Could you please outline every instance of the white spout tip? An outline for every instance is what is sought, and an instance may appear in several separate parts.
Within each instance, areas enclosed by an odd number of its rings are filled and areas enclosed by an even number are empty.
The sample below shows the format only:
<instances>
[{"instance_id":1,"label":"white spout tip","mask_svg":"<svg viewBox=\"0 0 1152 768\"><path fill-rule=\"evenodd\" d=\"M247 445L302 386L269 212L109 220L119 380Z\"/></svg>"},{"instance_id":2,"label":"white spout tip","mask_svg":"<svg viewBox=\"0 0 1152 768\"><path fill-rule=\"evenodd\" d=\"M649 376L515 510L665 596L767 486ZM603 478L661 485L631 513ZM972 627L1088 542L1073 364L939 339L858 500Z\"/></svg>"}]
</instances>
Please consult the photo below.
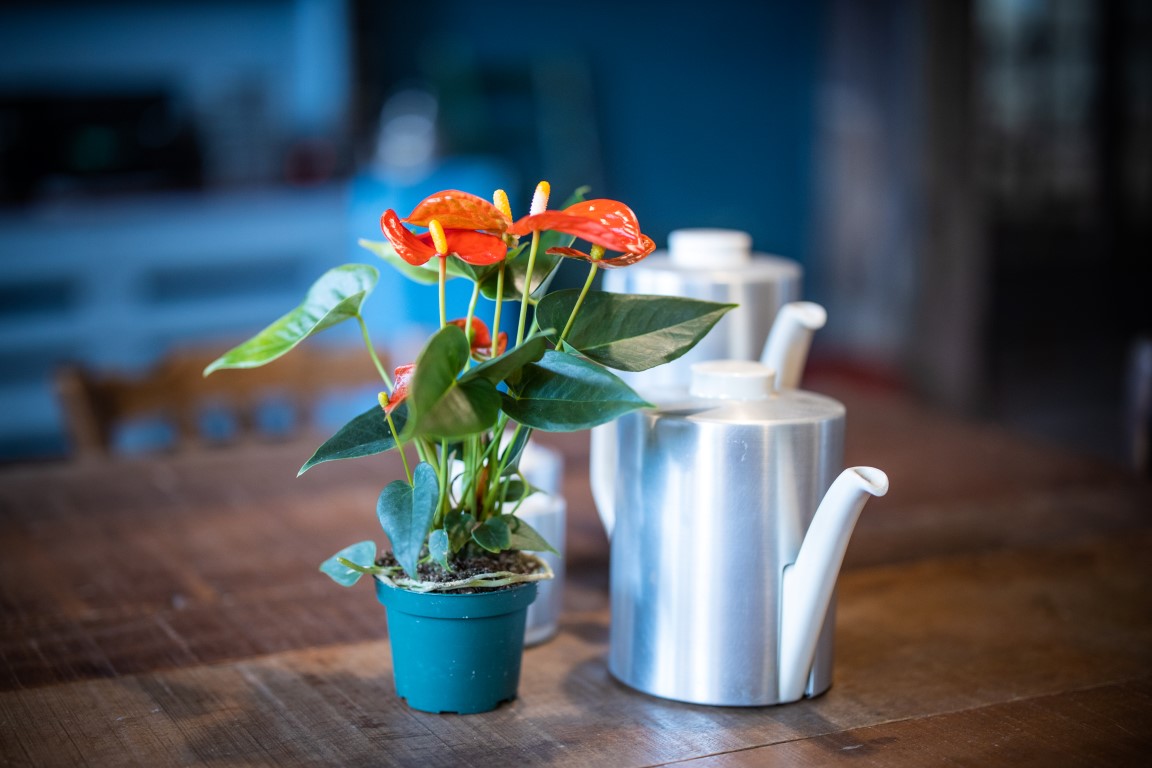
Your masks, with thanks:
<instances>
[{"instance_id":1,"label":"white spout tip","mask_svg":"<svg viewBox=\"0 0 1152 768\"><path fill-rule=\"evenodd\" d=\"M849 471L855 474L859 481L862 489L874 496L881 497L885 495L889 488L889 481L886 473L876 468L864 466L858 466L850 469Z\"/></svg>"},{"instance_id":2,"label":"white spout tip","mask_svg":"<svg viewBox=\"0 0 1152 768\"><path fill-rule=\"evenodd\" d=\"M812 302L792 302L784 306L802 326L811 330L817 330L823 327L827 321L827 313L822 305Z\"/></svg>"}]
</instances>

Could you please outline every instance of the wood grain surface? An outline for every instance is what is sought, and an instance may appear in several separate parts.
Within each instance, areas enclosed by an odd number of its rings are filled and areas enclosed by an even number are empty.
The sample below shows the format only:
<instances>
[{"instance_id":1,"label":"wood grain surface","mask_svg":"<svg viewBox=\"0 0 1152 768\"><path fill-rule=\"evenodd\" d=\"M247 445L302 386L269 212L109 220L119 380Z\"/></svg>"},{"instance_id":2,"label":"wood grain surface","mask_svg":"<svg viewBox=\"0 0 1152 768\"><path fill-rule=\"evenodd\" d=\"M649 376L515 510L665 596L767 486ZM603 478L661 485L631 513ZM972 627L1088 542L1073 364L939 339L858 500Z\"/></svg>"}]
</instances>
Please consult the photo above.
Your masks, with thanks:
<instances>
[{"instance_id":1,"label":"wood grain surface","mask_svg":"<svg viewBox=\"0 0 1152 768\"><path fill-rule=\"evenodd\" d=\"M1145 765L1152 743L1152 487L1112 467L936 413L893 391L828 380L811 387L843 399L849 411L847 463L869 463L887 470L893 490L865 509L839 582L834 685L826 696L771 708L712 708L661 700L627 689L606 672L608 549L587 489L587 436L541 435L540 441L564 451L569 509L566 583L560 633L551 641L526 651L519 699L489 714L441 717L413 711L393 695L384 614L366 583L342 590L316 571L317 563L349 542L382 537L373 512L377 493L400 470L393 456L321 465L297 480L295 472L314 446L295 442L101 464L7 467L0 478L0 765L195 765L641 766L683 762L693 766L829 765Z\"/></svg>"}]
</instances>

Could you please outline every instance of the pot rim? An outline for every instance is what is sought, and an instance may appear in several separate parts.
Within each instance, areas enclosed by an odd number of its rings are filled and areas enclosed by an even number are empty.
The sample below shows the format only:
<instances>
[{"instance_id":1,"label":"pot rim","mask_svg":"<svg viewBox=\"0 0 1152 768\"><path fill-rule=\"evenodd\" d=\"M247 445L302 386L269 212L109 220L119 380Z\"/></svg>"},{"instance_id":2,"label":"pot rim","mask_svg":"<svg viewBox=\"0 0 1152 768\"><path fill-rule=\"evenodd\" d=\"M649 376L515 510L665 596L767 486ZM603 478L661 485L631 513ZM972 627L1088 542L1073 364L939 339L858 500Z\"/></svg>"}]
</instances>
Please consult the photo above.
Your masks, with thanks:
<instances>
[{"instance_id":1,"label":"pot rim","mask_svg":"<svg viewBox=\"0 0 1152 768\"><path fill-rule=\"evenodd\" d=\"M523 582L515 584L508 588L463 594L431 592L415 592L387 584L382 580L376 580L375 589L377 599L387 610L436 619L479 619L487 617L495 617L524 610L537 598L537 582Z\"/></svg>"},{"instance_id":2,"label":"pot rim","mask_svg":"<svg viewBox=\"0 0 1152 768\"><path fill-rule=\"evenodd\" d=\"M533 572L526 574L518 574L504 571L481 574L465 579L448 582L437 582L416 580L405 577L395 579L387 574L381 573L374 574L374 578L383 585L399 590L415 594L437 594L444 597L462 598L484 593L461 594L448 592L450 590L472 587L495 591L495 588L542 581L554 578L554 572L548 562L535 553L521 551L521 554L535 562L536 568Z\"/></svg>"}]
</instances>

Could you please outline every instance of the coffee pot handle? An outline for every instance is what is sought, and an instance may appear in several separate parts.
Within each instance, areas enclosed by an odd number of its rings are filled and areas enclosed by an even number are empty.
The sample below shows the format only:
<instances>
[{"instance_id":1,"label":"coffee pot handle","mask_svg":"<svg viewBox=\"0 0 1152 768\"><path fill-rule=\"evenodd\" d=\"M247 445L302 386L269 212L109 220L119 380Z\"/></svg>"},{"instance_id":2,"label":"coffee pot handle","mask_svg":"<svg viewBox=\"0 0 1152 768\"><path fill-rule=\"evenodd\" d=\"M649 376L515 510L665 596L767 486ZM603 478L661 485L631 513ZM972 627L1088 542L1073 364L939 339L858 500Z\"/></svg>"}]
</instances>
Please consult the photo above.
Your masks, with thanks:
<instances>
[{"instance_id":1,"label":"coffee pot handle","mask_svg":"<svg viewBox=\"0 0 1152 768\"><path fill-rule=\"evenodd\" d=\"M590 432L590 483L594 502L608 538L611 539L615 520L614 504L615 500L617 465L617 429L615 420L593 428Z\"/></svg>"}]
</instances>

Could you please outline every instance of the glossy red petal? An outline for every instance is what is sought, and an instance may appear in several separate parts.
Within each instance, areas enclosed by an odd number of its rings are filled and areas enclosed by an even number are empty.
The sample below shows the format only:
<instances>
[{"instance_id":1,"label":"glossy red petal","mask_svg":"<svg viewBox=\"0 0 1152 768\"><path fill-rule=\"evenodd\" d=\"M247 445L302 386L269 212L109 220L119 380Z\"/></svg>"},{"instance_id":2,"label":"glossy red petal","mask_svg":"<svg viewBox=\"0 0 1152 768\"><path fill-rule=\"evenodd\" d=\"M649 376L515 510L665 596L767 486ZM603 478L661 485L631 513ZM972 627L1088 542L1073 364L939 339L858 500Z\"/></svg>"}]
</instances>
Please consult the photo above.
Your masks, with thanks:
<instances>
[{"instance_id":1,"label":"glossy red petal","mask_svg":"<svg viewBox=\"0 0 1152 768\"><path fill-rule=\"evenodd\" d=\"M489 328L480 318L472 317L472 328L471 352L474 357L481 358L487 358L491 356L492 339ZM507 349L508 335L504 332L500 332L497 338L497 355L502 354ZM449 321L449 324L455 325L464 330L467 320L462 318Z\"/></svg>"},{"instance_id":2,"label":"glossy red petal","mask_svg":"<svg viewBox=\"0 0 1152 768\"><path fill-rule=\"evenodd\" d=\"M559 255L565 257L579 259L598 264L605 268L617 268L636 263L652 253L656 248L655 242L646 236L641 235L642 240L636 252L627 252L612 258L602 258L598 260L593 260L590 254L573 248L556 247L550 248L545 252L551 255Z\"/></svg>"},{"instance_id":3,"label":"glossy red petal","mask_svg":"<svg viewBox=\"0 0 1152 768\"><path fill-rule=\"evenodd\" d=\"M485 347L490 348L491 344L491 337L490 332L486 324L478 318L472 317L472 332L471 345L474 352L477 347ZM449 324L455 325L465 331L466 319L462 318L450 321Z\"/></svg>"},{"instance_id":4,"label":"glossy red petal","mask_svg":"<svg viewBox=\"0 0 1152 768\"><path fill-rule=\"evenodd\" d=\"M385 407L385 413L391 413L399 404L405 400L408 394L408 387L415 368L415 364L408 364L396 368L394 374L394 387L392 392Z\"/></svg>"},{"instance_id":5,"label":"glossy red petal","mask_svg":"<svg viewBox=\"0 0 1152 768\"><path fill-rule=\"evenodd\" d=\"M610 259L604 259L599 262L602 267L610 269L623 267L637 263L652 253L656 247L655 242L646 236L642 236L644 242L636 252L627 252Z\"/></svg>"},{"instance_id":6,"label":"glossy red petal","mask_svg":"<svg viewBox=\"0 0 1152 768\"><path fill-rule=\"evenodd\" d=\"M405 261L416 266L423 265L436 255L436 249L430 245L430 236L420 237L408 230L401 222L394 210L388 209L382 214L380 222L381 230L393 247L398 255Z\"/></svg>"},{"instance_id":7,"label":"glossy red petal","mask_svg":"<svg viewBox=\"0 0 1152 768\"><path fill-rule=\"evenodd\" d=\"M507 251L507 246L501 237L468 230L445 230L445 237L449 253L454 254L467 263L478 266L485 266L497 263L504 259Z\"/></svg>"},{"instance_id":8,"label":"glossy red petal","mask_svg":"<svg viewBox=\"0 0 1152 768\"><path fill-rule=\"evenodd\" d=\"M417 205L405 221L420 226L427 226L432 219L437 219L445 229L472 229L503 233L512 222L494 204L475 195L455 190L444 190L426 198Z\"/></svg>"},{"instance_id":9,"label":"glossy red petal","mask_svg":"<svg viewBox=\"0 0 1152 768\"><path fill-rule=\"evenodd\" d=\"M522 218L511 226L508 231L516 235L524 235L534 231L552 230L566 233L613 251L632 252L642 250L644 237L640 231L638 221L629 207L617 201L606 199L597 199L580 202L561 211L549 211Z\"/></svg>"},{"instance_id":10,"label":"glossy red petal","mask_svg":"<svg viewBox=\"0 0 1152 768\"><path fill-rule=\"evenodd\" d=\"M557 255L570 258L574 258L592 261L590 254L573 248L561 247L553 247L546 250L546 253L550 255Z\"/></svg>"}]
</instances>

